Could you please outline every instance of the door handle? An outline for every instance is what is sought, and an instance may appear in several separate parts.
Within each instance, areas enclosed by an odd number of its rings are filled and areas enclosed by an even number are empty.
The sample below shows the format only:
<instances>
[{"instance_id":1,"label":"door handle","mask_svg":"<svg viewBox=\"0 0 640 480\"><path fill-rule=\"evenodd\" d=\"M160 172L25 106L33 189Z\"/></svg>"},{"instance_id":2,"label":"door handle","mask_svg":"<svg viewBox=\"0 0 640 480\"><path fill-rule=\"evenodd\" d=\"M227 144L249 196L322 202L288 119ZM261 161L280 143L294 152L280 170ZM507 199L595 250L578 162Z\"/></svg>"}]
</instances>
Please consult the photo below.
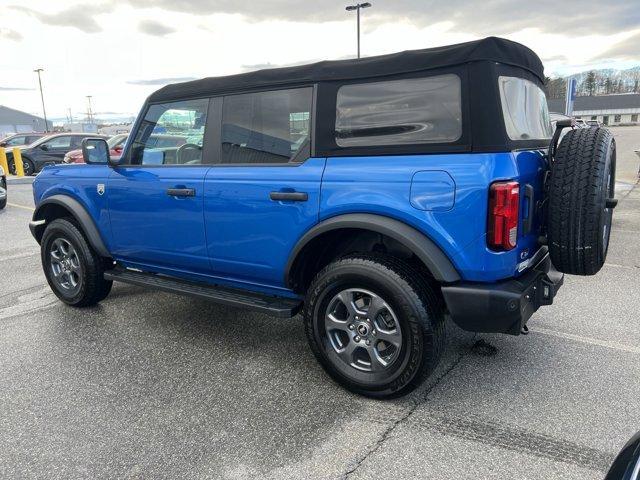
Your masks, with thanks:
<instances>
[{"instance_id":1,"label":"door handle","mask_svg":"<svg viewBox=\"0 0 640 480\"><path fill-rule=\"evenodd\" d=\"M167 194L167 195L175 197L194 197L196 192L194 188L170 188L166 190Z\"/></svg>"},{"instance_id":2,"label":"door handle","mask_svg":"<svg viewBox=\"0 0 640 480\"><path fill-rule=\"evenodd\" d=\"M305 192L290 192L278 191L270 192L270 199L276 201L299 201L303 202L308 200L308 194Z\"/></svg>"}]
</instances>

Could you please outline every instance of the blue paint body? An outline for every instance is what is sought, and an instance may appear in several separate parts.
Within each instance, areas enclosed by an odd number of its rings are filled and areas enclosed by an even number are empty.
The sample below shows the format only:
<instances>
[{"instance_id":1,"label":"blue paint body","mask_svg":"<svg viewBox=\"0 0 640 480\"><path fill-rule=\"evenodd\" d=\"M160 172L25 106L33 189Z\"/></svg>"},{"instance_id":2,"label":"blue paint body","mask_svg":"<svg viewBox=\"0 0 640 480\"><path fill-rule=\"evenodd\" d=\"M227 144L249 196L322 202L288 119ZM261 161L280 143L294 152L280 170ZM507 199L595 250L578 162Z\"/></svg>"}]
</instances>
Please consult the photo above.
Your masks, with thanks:
<instances>
[{"instance_id":1,"label":"blue paint body","mask_svg":"<svg viewBox=\"0 0 640 480\"><path fill-rule=\"evenodd\" d=\"M225 165L108 167L97 165L59 165L45 168L33 183L36 206L52 194L66 194L78 200L92 217L114 259L125 265L195 280L224 284L282 295L295 295L285 287L284 270L293 248L303 235L321 221L340 214L370 213L397 219L421 231L441 248L465 281L493 282L519 275L518 264L536 253L539 222L536 218L531 233L523 237L521 223L516 250L498 253L487 248L486 239L489 184L499 180L514 180L532 185L535 191L534 201L541 199L545 162L541 151L498 153L311 158L302 164L229 166ZM307 202L272 201L268 194L275 191L295 191L309 193ZM185 198L169 197L166 188L194 188L196 196ZM528 208L521 194L521 222ZM97 194L97 184L105 184L104 195Z\"/></svg>"}]
</instances>

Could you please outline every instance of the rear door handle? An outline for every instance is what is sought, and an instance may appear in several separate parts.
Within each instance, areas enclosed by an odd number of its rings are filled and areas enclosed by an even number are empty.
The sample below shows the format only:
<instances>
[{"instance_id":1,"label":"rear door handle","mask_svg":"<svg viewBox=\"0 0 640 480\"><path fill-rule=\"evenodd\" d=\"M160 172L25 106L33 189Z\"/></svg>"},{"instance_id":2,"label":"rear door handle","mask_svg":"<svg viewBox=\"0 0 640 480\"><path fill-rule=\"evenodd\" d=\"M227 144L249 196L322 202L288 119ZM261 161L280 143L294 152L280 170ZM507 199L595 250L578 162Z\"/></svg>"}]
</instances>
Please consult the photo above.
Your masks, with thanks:
<instances>
[{"instance_id":1,"label":"rear door handle","mask_svg":"<svg viewBox=\"0 0 640 480\"><path fill-rule=\"evenodd\" d=\"M299 201L303 202L308 200L308 194L305 192L292 192L274 191L269 193L270 199L276 201Z\"/></svg>"},{"instance_id":2,"label":"rear door handle","mask_svg":"<svg viewBox=\"0 0 640 480\"><path fill-rule=\"evenodd\" d=\"M175 197L194 197L196 192L194 188L170 188L166 190L167 194L167 195Z\"/></svg>"}]
</instances>

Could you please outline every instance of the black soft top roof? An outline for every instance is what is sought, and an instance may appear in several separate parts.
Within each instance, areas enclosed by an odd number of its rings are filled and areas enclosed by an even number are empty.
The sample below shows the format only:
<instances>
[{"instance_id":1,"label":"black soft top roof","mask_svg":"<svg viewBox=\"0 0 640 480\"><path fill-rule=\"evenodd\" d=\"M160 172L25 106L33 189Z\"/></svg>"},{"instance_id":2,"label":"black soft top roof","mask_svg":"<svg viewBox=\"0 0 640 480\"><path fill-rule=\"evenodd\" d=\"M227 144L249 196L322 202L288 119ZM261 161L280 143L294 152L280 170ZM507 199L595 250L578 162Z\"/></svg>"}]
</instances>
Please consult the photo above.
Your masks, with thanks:
<instances>
[{"instance_id":1,"label":"black soft top roof","mask_svg":"<svg viewBox=\"0 0 640 480\"><path fill-rule=\"evenodd\" d=\"M529 48L516 42L496 37L488 37L483 39L452 45L419 50L413 50L378 56L355 59L332 61L324 61L306 65L259 70L241 74L219 77L211 77L193 81L168 85L153 93L149 98L148 102L156 102L221 94L254 89L306 84L326 81L349 80L423 71L481 61L495 62L522 68L530 72L544 83L543 65L538 56Z\"/></svg>"}]
</instances>

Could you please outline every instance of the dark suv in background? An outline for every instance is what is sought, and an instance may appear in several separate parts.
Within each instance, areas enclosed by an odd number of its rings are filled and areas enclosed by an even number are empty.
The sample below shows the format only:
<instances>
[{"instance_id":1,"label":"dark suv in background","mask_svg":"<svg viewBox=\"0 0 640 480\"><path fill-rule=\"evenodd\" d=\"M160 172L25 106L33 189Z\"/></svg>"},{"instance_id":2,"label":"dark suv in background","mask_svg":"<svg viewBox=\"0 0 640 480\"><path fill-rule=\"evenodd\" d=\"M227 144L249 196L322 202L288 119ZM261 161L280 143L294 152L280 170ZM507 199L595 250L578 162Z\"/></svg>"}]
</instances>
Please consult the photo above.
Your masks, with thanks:
<instances>
[{"instance_id":1,"label":"dark suv in background","mask_svg":"<svg viewBox=\"0 0 640 480\"><path fill-rule=\"evenodd\" d=\"M65 156L69 151L77 149L81 147L82 140L86 138L108 138L108 136L99 135L88 133L61 133L44 137L25 148L21 150L24 169L24 174L27 176L32 175L38 172L47 164L55 164L62 163ZM15 174L15 167L13 163L13 158L8 159L11 172Z\"/></svg>"}]
</instances>

